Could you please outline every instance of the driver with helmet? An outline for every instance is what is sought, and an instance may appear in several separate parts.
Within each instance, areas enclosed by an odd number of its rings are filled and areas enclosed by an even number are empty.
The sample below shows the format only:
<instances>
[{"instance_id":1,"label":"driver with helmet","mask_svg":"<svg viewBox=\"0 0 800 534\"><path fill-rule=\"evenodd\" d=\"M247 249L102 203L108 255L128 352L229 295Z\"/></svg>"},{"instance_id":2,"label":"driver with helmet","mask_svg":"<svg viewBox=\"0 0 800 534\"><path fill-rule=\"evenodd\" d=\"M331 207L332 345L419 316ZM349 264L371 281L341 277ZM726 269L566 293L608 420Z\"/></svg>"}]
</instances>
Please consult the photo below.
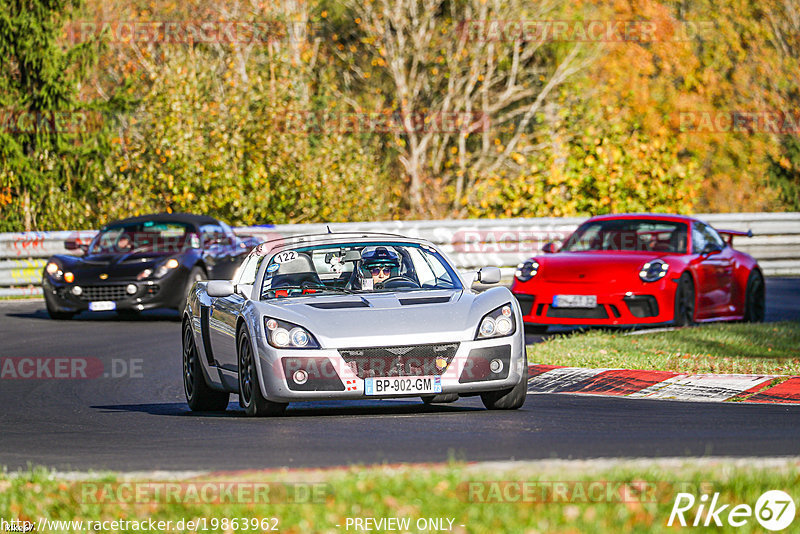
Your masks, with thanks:
<instances>
[{"instance_id":1,"label":"driver with helmet","mask_svg":"<svg viewBox=\"0 0 800 534\"><path fill-rule=\"evenodd\" d=\"M394 251L382 246L378 246L373 249L362 252L362 268L365 272L366 277L372 276L372 282L373 288L380 288L386 280L399 275L400 261L399 255Z\"/></svg>"}]
</instances>

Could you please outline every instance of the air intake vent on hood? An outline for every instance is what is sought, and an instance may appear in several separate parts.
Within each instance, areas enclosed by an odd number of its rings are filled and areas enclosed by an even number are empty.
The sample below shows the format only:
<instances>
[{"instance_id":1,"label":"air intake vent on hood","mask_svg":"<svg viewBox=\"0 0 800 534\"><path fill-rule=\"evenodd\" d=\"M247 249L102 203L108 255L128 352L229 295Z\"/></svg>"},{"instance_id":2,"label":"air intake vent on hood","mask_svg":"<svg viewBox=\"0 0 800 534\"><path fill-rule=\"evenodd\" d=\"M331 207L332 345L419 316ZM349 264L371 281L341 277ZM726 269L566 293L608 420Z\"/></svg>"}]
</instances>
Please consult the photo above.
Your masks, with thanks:
<instances>
[{"instance_id":1,"label":"air intake vent on hood","mask_svg":"<svg viewBox=\"0 0 800 534\"><path fill-rule=\"evenodd\" d=\"M451 297L449 296L440 296L438 297L409 298L399 299L400 305L430 304L437 303L444 303L450 301Z\"/></svg>"},{"instance_id":2,"label":"air intake vent on hood","mask_svg":"<svg viewBox=\"0 0 800 534\"><path fill-rule=\"evenodd\" d=\"M307 304L308 306L320 309L337 309L356 308L360 308L369 307L369 304L363 301L341 301L337 302L327 302L311 303Z\"/></svg>"}]
</instances>

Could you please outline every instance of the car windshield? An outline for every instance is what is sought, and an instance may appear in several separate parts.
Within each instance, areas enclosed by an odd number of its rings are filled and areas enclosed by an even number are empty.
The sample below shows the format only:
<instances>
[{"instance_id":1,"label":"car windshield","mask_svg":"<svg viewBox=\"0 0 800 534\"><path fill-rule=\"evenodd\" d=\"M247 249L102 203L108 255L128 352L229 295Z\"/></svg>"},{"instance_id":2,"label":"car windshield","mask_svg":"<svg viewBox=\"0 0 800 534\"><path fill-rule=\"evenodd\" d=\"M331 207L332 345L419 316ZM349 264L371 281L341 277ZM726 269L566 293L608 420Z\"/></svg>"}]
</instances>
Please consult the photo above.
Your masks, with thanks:
<instances>
[{"instance_id":1,"label":"car windshield","mask_svg":"<svg viewBox=\"0 0 800 534\"><path fill-rule=\"evenodd\" d=\"M173 253L180 252L186 248L199 248L199 238L191 225L178 222L171 222L146 221L140 223L111 226L104 229L95 237L89 249L89 254L126 254L136 252L164 252Z\"/></svg>"},{"instance_id":2,"label":"car windshield","mask_svg":"<svg viewBox=\"0 0 800 534\"><path fill-rule=\"evenodd\" d=\"M261 294L263 299L338 293L366 293L421 290L462 289L458 275L433 247L406 243L386 242L366 244L362 243L310 246L300 247L275 253L266 268Z\"/></svg>"},{"instance_id":3,"label":"car windshield","mask_svg":"<svg viewBox=\"0 0 800 534\"><path fill-rule=\"evenodd\" d=\"M624 251L676 253L681 254L686 252L687 237L687 224L679 222L631 219L613 219L611 220L590 221L581 225L563 246L562 251L572 252L587 251Z\"/></svg>"}]
</instances>

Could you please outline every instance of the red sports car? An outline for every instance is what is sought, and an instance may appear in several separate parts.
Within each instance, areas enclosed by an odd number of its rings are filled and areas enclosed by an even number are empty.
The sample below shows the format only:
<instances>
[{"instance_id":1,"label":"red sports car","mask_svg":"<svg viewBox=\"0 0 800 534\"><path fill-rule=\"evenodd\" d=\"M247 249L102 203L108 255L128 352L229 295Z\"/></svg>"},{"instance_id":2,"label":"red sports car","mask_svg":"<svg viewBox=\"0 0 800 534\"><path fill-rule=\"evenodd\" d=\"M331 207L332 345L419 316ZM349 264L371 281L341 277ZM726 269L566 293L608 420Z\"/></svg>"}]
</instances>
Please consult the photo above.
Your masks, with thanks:
<instances>
[{"instance_id":1,"label":"red sports car","mask_svg":"<svg viewBox=\"0 0 800 534\"><path fill-rule=\"evenodd\" d=\"M686 216L646 214L596 216L583 223L564 243L559 251L551 242L543 248L545 254L530 259L519 265L511 288L520 303L524 321L530 330L544 332L549 325L611 325L673 324L679 326L714 320L730 320L763 321L765 312L764 278L756 260L748 254L732 249L732 238L737 235L753 236L751 232L716 230L702 221Z\"/></svg>"}]
</instances>

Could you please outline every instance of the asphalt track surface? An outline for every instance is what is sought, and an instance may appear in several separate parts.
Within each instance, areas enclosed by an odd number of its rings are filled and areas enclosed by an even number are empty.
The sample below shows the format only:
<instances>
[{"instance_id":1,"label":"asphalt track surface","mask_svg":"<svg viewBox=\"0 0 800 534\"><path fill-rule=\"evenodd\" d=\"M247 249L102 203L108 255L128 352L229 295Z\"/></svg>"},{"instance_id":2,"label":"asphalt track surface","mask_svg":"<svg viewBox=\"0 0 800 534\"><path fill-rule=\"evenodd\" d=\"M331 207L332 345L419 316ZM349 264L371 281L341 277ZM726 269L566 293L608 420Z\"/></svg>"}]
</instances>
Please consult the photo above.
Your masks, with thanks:
<instances>
[{"instance_id":1,"label":"asphalt track surface","mask_svg":"<svg viewBox=\"0 0 800 534\"><path fill-rule=\"evenodd\" d=\"M97 379L0 379L0 465L13 469L39 464L59 469L168 470L227 470L405 462L476 461L563 458L697 456L767 456L800 455L800 406L697 403L567 395L529 395L524 408L513 412L485 411L477 398L463 399L454 404L427 407L417 400L338 402L291 405L285 417L266 419L246 418L232 395L228 413L220 414L191 414L181 391L180 325L174 312L152 312L133 320L121 320L112 313L80 316L72 321L50 321L41 301L0 301L0 358L86 358L100 366ZM800 279L767 279L767 320L800 320Z\"/></svg>"}]
</instances>

